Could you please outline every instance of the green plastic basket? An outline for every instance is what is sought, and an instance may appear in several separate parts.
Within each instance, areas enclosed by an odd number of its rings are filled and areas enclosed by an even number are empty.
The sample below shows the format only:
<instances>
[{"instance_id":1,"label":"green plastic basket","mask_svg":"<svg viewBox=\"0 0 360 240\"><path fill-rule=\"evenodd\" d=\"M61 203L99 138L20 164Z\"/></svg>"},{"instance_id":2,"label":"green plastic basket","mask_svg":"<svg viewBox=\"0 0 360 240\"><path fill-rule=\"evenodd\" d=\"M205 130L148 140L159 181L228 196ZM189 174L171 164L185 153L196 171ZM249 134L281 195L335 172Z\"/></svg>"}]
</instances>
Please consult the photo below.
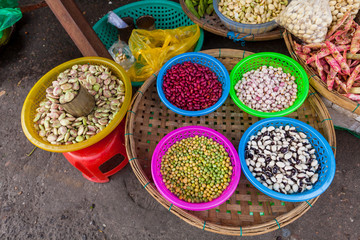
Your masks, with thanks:
<instances>
[{"instance_id":1,"label":"green plastic basket","mask_svg":"<svg viewBox=\"0 0 360 240\"><path fill-rule=\"evenodd\" d=\"M173 29L178 27L192 25L194 24L183 11L180 4L171 1L163 0L153 0L149 1L140 1L128 4L124 6L118 8L112 11L121 17L131 17L135 20L139 17L145 15L152 15L155 19L155 25L156 29ZM112 25L107 22L108 15L106 15L98 21L93 27L94 30L100 39L108 50L116 40L117 42L117 29ZM196 52L201 50L203 43L204 38L204 34L202 29L200 29L200 37L194 50ZM141 86L144 82L132 82L132 86Z\"/></svg>"},{"instance_id":2,"label":"green plastic basket","mask_svg":"<svg viewBox=\"0 0 360 240\"><path fill-rule=\"evenodd\" d=\"M309 88L309 83L307 75L305 71L301 65L291 58L282 54L270 52L264 52L262 53L253 54L247 57L242 60L235 66L231 72L230 77L231 82L230 95L232 99L239 108L248 113L254 116L265 118L274 117L279 117L284 116L293 112L302 105L306 98L308 94ZM293 105L286 109L281 111L273 112L263 112L255 110L249 107L242 102L237 96L234 88L238 81L242 79L243 74L252 70L255 70L264 65L267 66L277 67L281 67L285 73L289 73L295 77L295 81L298 87L297 97Z\"/></svg>"}]
</instances>

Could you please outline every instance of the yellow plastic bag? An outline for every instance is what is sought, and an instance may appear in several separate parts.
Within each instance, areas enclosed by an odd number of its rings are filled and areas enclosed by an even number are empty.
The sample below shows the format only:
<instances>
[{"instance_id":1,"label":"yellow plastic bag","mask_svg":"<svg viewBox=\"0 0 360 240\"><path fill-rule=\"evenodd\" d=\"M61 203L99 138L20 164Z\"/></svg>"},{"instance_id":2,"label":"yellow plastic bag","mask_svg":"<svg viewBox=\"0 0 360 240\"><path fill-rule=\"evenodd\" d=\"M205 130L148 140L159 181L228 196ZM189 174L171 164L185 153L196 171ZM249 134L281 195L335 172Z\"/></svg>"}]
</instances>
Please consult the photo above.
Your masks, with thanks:
<instances>
[{"instance_id":1,"label":"yellow plastic bag","mask_svg":"<svg viewBox=\"0 0 360 240\"><path fill-rule=\"evenodd\" d=\"M192 25L190 26L180 27L175 29L155 30L150 31L146 30L138 29L133 30L129 40L129 47L136 60L136 62L127 72L131 80L135 82L144 81L157 71L170 59L175 56L186 52L193 51L194 48L200 36L200 29L198 25Z\"/></svg>"}]
</instances>

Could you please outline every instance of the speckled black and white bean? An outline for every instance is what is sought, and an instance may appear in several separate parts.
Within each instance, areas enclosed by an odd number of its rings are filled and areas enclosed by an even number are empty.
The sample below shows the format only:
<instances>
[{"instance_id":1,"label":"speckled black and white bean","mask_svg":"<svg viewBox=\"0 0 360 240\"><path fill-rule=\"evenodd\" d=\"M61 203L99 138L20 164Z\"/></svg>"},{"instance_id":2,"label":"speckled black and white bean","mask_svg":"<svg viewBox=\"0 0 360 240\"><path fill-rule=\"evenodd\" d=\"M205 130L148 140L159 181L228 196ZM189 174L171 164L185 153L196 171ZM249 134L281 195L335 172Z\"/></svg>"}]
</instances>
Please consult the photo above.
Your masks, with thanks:
<instances>
[{"instance_id":1,"label":"speckled black and white bean","mask_svg":"<svg viewBox=\"0 0 360 240\"><path fill-rule=\"evenodd\" d=\"M255 135L251 136L249 141L245 149L245 157L247 166L254 177L266 187L272 190L286 194L299 193L313 188L314 184L318 181L320 165L316 158L315 150L303 132L298 132L295 127L287 126L274 127L272 126L263 128Z\"/></svg>"}]
</instances>

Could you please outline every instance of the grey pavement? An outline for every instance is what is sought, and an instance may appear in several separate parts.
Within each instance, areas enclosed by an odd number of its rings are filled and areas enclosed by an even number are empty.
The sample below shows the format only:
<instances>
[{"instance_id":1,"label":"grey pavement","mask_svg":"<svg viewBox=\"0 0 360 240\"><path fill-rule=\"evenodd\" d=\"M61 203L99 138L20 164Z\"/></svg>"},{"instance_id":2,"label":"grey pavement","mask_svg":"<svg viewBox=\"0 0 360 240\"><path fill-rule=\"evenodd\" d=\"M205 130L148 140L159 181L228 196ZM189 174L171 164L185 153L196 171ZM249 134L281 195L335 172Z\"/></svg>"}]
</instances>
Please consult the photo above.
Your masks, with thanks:
<instances>
[{"instance_id":1,"label":"grey pavement","mask_svg":"<svg viewBox=\"0 0 360 240\"><path fill-rule=\"evenodd\" d=\"M23 102L31 88L43 75L54 67L71 59L81 57L80 53L49 8L42 8L25 14L23 18L16 26L16 31L8 46L0 54L0 91L6 91L0 98L0 218L0 239L77 239L81 240L124 239L237 239L241 238L221 235L201 230L186 223L164 208L145 191L133 173L129 165L112 177L109 183L99 184L88 181L61 154L48 152L38 149L28 158L27 154L33 149L33 145L27 140L21 129L20 116ZM304 239L334 239L355 240L360 239L360 212L359 207L360 191L359 187L360 177L360 140L345 131L336 131L337 139L337 169L333 183L308 212L294 222L282 229L264 235L242 238L253 239L299 240ZM204 49L217 48L226 48L243 49L254 52L271 51L288 54L283 40L264 42L247 42L245 47L228 39L205 32ZM77 1L85 16L92 25L109 11L123 5L129 1L116 1L94 0L86 1ZM20 5L38 2L30 0L20 1Z\"/></svg>"}]
</instances>

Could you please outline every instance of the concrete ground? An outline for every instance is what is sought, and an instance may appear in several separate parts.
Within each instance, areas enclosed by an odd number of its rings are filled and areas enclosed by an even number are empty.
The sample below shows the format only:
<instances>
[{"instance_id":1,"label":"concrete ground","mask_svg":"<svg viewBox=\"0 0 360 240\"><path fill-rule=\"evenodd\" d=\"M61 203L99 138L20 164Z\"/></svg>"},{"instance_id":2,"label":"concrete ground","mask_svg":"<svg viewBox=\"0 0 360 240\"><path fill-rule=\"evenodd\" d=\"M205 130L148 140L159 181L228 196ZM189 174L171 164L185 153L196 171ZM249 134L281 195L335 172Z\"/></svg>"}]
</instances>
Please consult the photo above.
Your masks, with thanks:
<instances>
[{"instance_id":1,"label":"concrete ground","mask_svg":"<svg viewBox=\"0 0 360 240\"><path fill-rule=\"evenodd\" d=\"M23 18L16 26L16 31L10 43L0 55L0 121L1 125L0 132L0 239L100 239L234 239L240 238L220 235L201 230L191 226L166 210L145 191L134 175L129 165L111 178L111 182L104 184L98 184L85 180L79 172L61 154L48 152L38 149L28 158L27 154L33 149L33 145L27 140L21 129L20 115L23 102L31 88L44 74L57 65L74 58L82 56L48 7L25 13ZM355 240L360 239L360 212L359 207L360 191L359 187L360 177L360 140L344 131L337 131L337 169L334 181L328 190L322 195L313 208L293 223L280 230L247 239L307 239L346 239ZM229 40L206 32L205 36L204 49L215 48L227 48L244 49L255 52L272 51L288 54L283 40L253 43L247 42L245 48ZM77 1L85 16L92 25L107 12L126 3L128 1L83 0ZM36 3L35 0L23 0L20 4Z\"/></svg>"}]
</instances>

